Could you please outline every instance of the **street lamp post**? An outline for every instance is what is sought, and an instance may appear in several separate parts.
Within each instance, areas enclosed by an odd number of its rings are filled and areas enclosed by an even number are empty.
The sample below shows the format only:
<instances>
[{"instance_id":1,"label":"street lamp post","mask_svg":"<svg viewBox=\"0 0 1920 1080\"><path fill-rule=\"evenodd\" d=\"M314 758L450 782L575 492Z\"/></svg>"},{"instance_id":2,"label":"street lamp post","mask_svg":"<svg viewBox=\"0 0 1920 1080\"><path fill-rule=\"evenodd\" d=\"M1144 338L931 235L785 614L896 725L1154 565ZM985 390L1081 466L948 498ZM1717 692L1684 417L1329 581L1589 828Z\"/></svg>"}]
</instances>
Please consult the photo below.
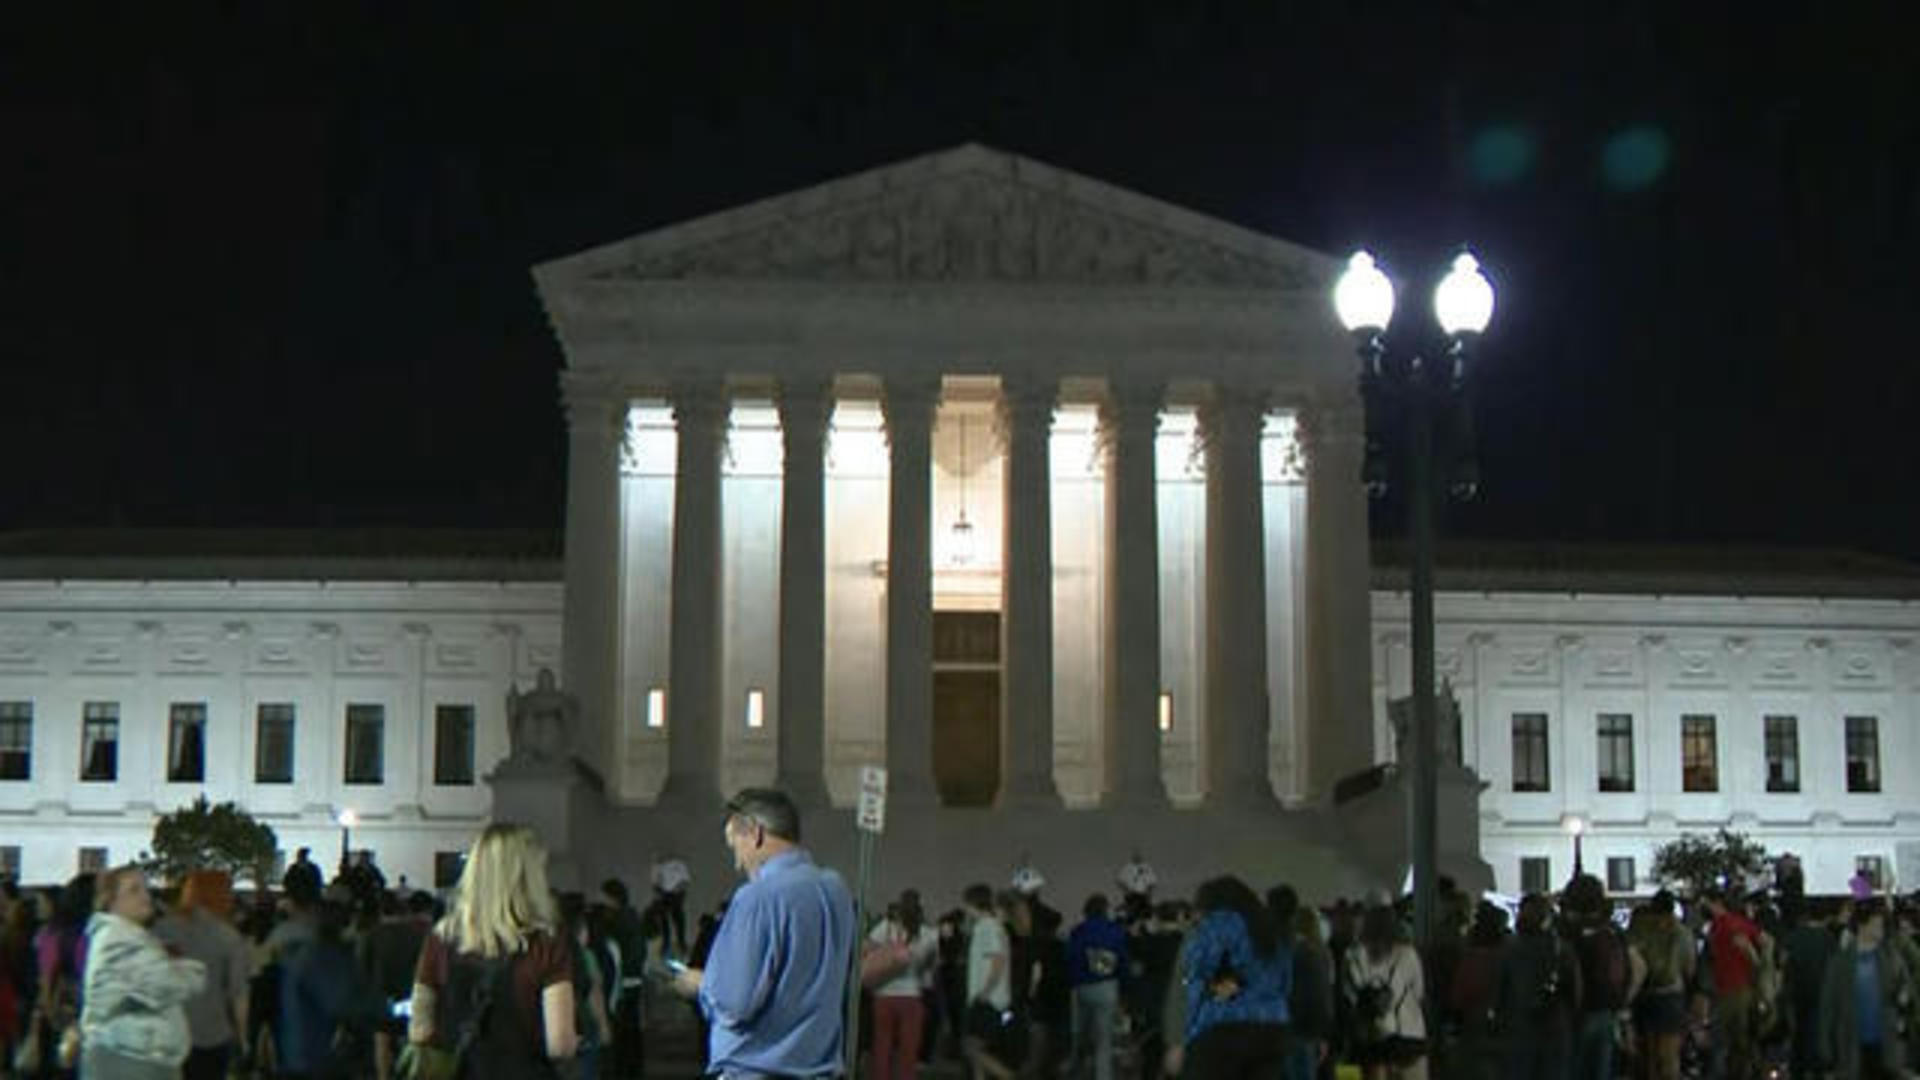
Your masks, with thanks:
<instances>
[{"instance_id":1,"label":"street lamp post","mask_svg":"<svg viewBox=\"0 0 1920 1080\"><path fill-rule=\"evenodd\" d=\"M1584 818L1578 815L1568 815L1563 821L1563 828L1571 835L1573 843L1573 867L1570 881L1578 878L1584 873L1582 841L1587 824Z\"/></svg>"},{"instance_id":2,"label":"street lamp post","mask_svg":"<svg viewBox=\"0 0 1920 1080\"><path fill-rule=\"evenodd\" d=\"M1442 363L1433 363L1412 350L1389 350L1386 334L1394 312L1394 286L1366 251L1355 252L1335 288L1334 303L1342 323L1356 338L1363 392L1403 408L1407 425L1405 474L1411 556L1410 593L1413 716L1411 746L1413 793L1410 814L1416 941L1423 947L1431 943L1437 882L1438 770L1436 735L1434 592L1435 507L1434 422L1436 407L1449 401L1463 386L1468 341L1484 331L1493 313L1493 290L1471 254L1460 253L1433 294L1433 313L1445 337Z\"/></svg>"},{"instance_id":3,"label":"street lamp post","mask_svg":"<svg viewBox=\"0 0 1920 1080\"><path fill-rule=\"evenodd\" d=\"M356 812L350 808L343 808L336 814L336 821L341 829L341 850L339 872L344 875L350 864L350 849L351 829L359 822Z\"/></svg>"}]
</instances>

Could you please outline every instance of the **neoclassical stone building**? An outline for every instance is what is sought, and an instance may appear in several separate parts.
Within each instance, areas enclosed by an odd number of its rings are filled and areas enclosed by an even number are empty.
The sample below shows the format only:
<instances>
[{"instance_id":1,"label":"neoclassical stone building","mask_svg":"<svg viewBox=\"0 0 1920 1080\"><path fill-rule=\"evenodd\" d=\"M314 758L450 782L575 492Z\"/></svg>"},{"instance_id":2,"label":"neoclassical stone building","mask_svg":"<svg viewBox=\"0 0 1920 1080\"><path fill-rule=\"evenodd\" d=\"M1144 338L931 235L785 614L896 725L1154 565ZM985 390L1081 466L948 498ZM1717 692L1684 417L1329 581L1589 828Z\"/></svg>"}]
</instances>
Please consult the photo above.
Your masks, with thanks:
<instances>
[{"instance_id":1,"label":"neoclassical stone building","mask_svg":"<svg viewBox=\"0 0 1920 1080\"><path fill-rule=\"evenodd\" d=\"M846 798L859 765L885 761L900 804L1107 807L1305 802L1373 759L1366 703L1366 511L1359 478L1362 427L1349 343L1327 314L1328 258L1010 155L967 146L544 264L534 273L569 362L564 382L570 432L566 680L602 724L610 793L621 805L713 805L718 790L752 780Z\"/></svg>"},{"instance_id":2,"label":"neoclassical stone building","mask_svg":"<svg viewBox=\"0 0 1920 1080\"><path fill-rule=\"evenodd\" d=\"M339 810L358 815L353 841L417 884L435 880L489 815L529 819L548 835L561 880L641 879L653 858L676 853L716 890L732 878L715 833L722 791L777 782L808 805L808 843L849 866L858 768L883 763L892 785L878 884L943 897L1031 858L1069 896L1102 886L1137 851L1178 891L1226 868L1322 897L1400 882L1405 851L1392 776L1371 794L1336 802L1336 785L1394 756L1386 702L1407 692L1406 601L1392 564L1370 567L1355 360L1327 300L1335 264L1311 252L1011 155L966 146L545 263L533 275L567 360L560 387L570 434L564 552L503 558L497 537L328 558L320 548L264 561L220 544L160 558L51 558L30 543L0 546L0 859L37 881L138 854L157 814L200 793L241 800L274 823L286 845L336 851ZM1814 887L1835 889L1863 857L1891 876L1920 876L1920 788L1913 787L1920 583L1911 568L1853 562L1804 573L1716 554L1716 567L1618 566L1618 555L1579 551L1556 562L1443 563L1440 665L1462 707L1462 758L1487 787L1463 778L1443 818L1443 868L1508 890L1566 878L1573 818L1586 824L1585 862L1623 892L1643 891L1654 846L1685 831L1731 825L1804 857ZM581 702L580 769L560 776L505 770L505 694L550 666ZM110 777L98 746L111 718L117 759Z\"/></svg>"}]
</instances>

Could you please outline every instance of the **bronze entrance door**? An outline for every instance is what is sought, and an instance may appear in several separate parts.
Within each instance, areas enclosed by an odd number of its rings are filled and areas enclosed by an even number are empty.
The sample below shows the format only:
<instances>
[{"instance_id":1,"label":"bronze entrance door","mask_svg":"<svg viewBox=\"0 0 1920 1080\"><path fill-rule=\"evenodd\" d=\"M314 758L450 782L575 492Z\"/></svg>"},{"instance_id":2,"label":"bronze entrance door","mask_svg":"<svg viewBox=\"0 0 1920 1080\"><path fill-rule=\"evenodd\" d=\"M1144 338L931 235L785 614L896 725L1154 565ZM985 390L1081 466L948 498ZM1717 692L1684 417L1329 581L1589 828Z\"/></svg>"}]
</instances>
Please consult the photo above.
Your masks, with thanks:
<instances>
[{"instance_id":1,"label":"bronze entrance door","mask_svg":"<svg viewBox=\"0 0 1920 1080\"><path fill-rule=\"evenodd\" d=\"M933 749L935 782L943 806L982 807L991 805L1000 786L1001 692L1000 649L1000 615L995 612L954 611L934 613Z\"/></svg>"}]
</instances>

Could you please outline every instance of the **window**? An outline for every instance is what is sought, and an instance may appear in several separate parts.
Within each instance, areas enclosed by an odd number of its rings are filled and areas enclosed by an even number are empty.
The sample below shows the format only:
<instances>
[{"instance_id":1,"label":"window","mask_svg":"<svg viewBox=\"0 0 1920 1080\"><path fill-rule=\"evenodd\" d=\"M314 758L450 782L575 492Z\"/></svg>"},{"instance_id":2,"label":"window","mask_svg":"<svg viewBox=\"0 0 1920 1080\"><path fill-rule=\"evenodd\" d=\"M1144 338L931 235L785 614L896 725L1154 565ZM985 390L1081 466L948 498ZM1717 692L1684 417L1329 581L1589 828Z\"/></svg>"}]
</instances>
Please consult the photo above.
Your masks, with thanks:
<instances>
[{"instance_id":1,"label":"window","mask_svg":"<svg viewBox=\"0 0 1920 1080\"><path fill-rule=\"evenodd\" d=\"M1769 715L1764 718L1764 737L1767 768L1766 790L1771 793L1797 793L1800 789L1797 718L1790 715Z\"/></svg>"},{"instance_id":2,"label":"window","mask_svg":"<svg viewBox=\"0 0 1920 1080\"><path fill-rule=\"evenodd\" d=\"M256 755L255 782L262 784L288 784L294 780L294 767L295 706L289 703L262 703L256 709Z\"/></svg>"},{"instance_id":3,"label":"window","mask_svg":"<svg viewBox=\"0 0 1920 1080\"><path fill-rule=\"evenodd\" d=\"M1711 715L1695 715L1681 716L1682 774L1684 792L1717 792L1717 755L1716 718Z\"/></svg>"},{"instance_id":4,"label":"window","mask_svg":"<svg viewBox=\"0 0 1920 1080\"><path fill-rule=\"evenodd\" d=\"M384 772L384 706L377 704L349 704L346 710L346 747L344 783L374 785L382 783Z\"/></svg>"},{"instance_id":5,"label":"window","mask_svg":"<svg viewBox=\"0 0 1920 1080\"><path fill-rule=\"evenodd\" d=\"M175 703L170 706L167 778L169 782L204 783L205 741L207 710L205 703Z\"/></svg>"},{"instance_id":6,"label":"window","mask_svg":"<svg viewBox=\"0 0 1920 1080\"><path fill-rule=\"evenodd\" d=\"M654 687L649 689L647 697L645 724L648 729L665 729L666 696L664 688Z\"/></svg>"},{"instance_id":7,"label":"window","mask_svg":"<svg viewBox=\"0 0 1920 1080\"><path fill-rule=\"evenodd\" d=\"M448 889L457 886L463 869L466 855L461 851L438 851L434 857L433 885L435 889Z\"/></svg>"},{"instance_id":8,"label":"window","mask_svg":"<svg viewBox=\"0 0 1920 1080\"><path fill-rule=\"evenodd\" d=\"M1877 855L1856 856L1856 871L1867 879L1875 891L1882 891L1887 887L1885 858Z\"/></svg>"},{"instance_id":9,"label":"window","mask_svg":"<svg viewBox=\"0 0 1920 1080\"><path fill-rule=\"evenodd\" d=\"M1550 880L1551 876L1550 861L1547 857L1522 857L1520 862L1521 890L1523 894L1540 893L1544 894L1551 891Z\"/></svg>"},{"instance_id":10,"label":"window","mask_svg":"<svg viewBox=\"0 0 1920 1080\"><path fill-rule=\"evenodd\" d=\"M0 702L0 781L25 781L31 779L32 703L25 701Z\"/></svg>"},{"instance_id":11,"label":"window","mask_svg":"<svg viewBox=\"0 0 1920 1080\"><path fill-rule=\"evenodd\" d=\"M22 864L22 848L17 845L0 845L0 879L18 884L21 878Z\"/></svg>"},{"instance_id":12,"label":"window","mask_svg":"<svg viewBox=\"0 0 1920 1080\"><path fill-rule=\"evenodd\" d=\"M100 874L108 870L108 848L90 846L78 848L78 874Z\"/></svg>"},{"instance_id":13,"label":"window","mask_svg":"<svg viewBox=\"0 0 1920 1080\"><path fill-rule=\"evenodd\" d=\"M764 728L764 692L759 689L749 689L747 696L745 718L746 727L751 730L756 730Z\"/></svg>"},{"instance_id":14,"label":"window","mask_svg":"<svg viewBox=\"0 0 1920 1080\"><path fill-rule=\"evenodd\" d=\"M1549 753L1547 718L1545 713L1515 713L1512 717L1512 789L1516 792L1545 792L1550 790Z\"/></svg>"},{"instance_id":15,"label":"window","mask_svg":"<svg viewBox=\"0 0 1920 1080\"><path fill-rule=\"evenodd\" d=\"M117 778L117 749L119 726L119 705L112 702L86 702L83 708L83 724L80 780L94 782L111 782Z\"/></svg>"},{"instance_id":16,"label":"window","mask_svg":"<svg viewBox=\"0 0 1920 1080\"><path fill-rule=\"evenodd\" d=\"M1608 891L1616 893L1633 893L1637 884L1635 861L1630 857L1609 857L1606 862Z\"/></svg>"},{"instance_id":17,"label":"window","mask_svg":"<svg viewBox=\"0 0 1920 1080\"><path fill-rule=\"evenodd\" d=\"M474 783L475 761L474 744L475 710L472 705L437 705L435 712L435 784L450 786L468 786Z\"/></svg>"},{"instance_id":18,"label":"window","mask_svg":"<svg viewBox=\"0 0 1920 1080\"><path fill-rule=\"evenodd\" d=\"M1877 730L1877 718L1869 716L1850 716L1845 718L1847 790L1853 793L1878 793L1881 789L1880 763Z\"/></svg>"},{"instance_id":19,"label":"window","mask_svg":"<svg viewBox=\"0 0 1920 1080\"><path fill-rule=\"evenodd\" d=\"M1601 713L1597 719L1598 759L1598 791L1616 793L1634 792L1633 722L1630 714Z\"/></svg>"},{"instance_id":20,"label":"window","mask_svg":"<svg viewBox=\"0 0 1920 1080\"><path fill-rule=\"evenodd\" d=\"M1174 700L1171 691L1163 691L1159 694L1158 701L1157 727L1159 731L1164 734L1172 731L1174 723Z\"/></svg>"}]
</instances>

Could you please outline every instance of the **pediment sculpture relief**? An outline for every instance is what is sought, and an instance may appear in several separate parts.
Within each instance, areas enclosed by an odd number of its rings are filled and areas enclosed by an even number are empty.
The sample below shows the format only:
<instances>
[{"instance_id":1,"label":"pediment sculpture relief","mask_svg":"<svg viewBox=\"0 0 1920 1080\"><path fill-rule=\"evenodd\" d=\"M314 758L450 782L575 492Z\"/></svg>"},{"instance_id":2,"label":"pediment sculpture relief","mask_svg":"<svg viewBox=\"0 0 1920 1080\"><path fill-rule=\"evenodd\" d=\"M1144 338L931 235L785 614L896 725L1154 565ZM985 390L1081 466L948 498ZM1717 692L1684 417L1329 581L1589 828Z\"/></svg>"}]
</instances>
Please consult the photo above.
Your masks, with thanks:
<instances>
[{"instance_id":1,"label":"pediment sculpture relief","mask_svg":"<svg viewBox=\"0 0 1920 1080\"><path fill-rule=\"evenodd\" d=\"M991 281L1090 284L1193 285L1295 289L1320 288L1319 275L1303 261L1291 265L1253 257L1205 239L1131 218L1083 200L991 176L962 174L939 178L841 206L801 212L785 220L679 248L641 256L639 261L594 275L600 280L742 279L763 280L985 282Z\"/></svg>"}]
</instances>

